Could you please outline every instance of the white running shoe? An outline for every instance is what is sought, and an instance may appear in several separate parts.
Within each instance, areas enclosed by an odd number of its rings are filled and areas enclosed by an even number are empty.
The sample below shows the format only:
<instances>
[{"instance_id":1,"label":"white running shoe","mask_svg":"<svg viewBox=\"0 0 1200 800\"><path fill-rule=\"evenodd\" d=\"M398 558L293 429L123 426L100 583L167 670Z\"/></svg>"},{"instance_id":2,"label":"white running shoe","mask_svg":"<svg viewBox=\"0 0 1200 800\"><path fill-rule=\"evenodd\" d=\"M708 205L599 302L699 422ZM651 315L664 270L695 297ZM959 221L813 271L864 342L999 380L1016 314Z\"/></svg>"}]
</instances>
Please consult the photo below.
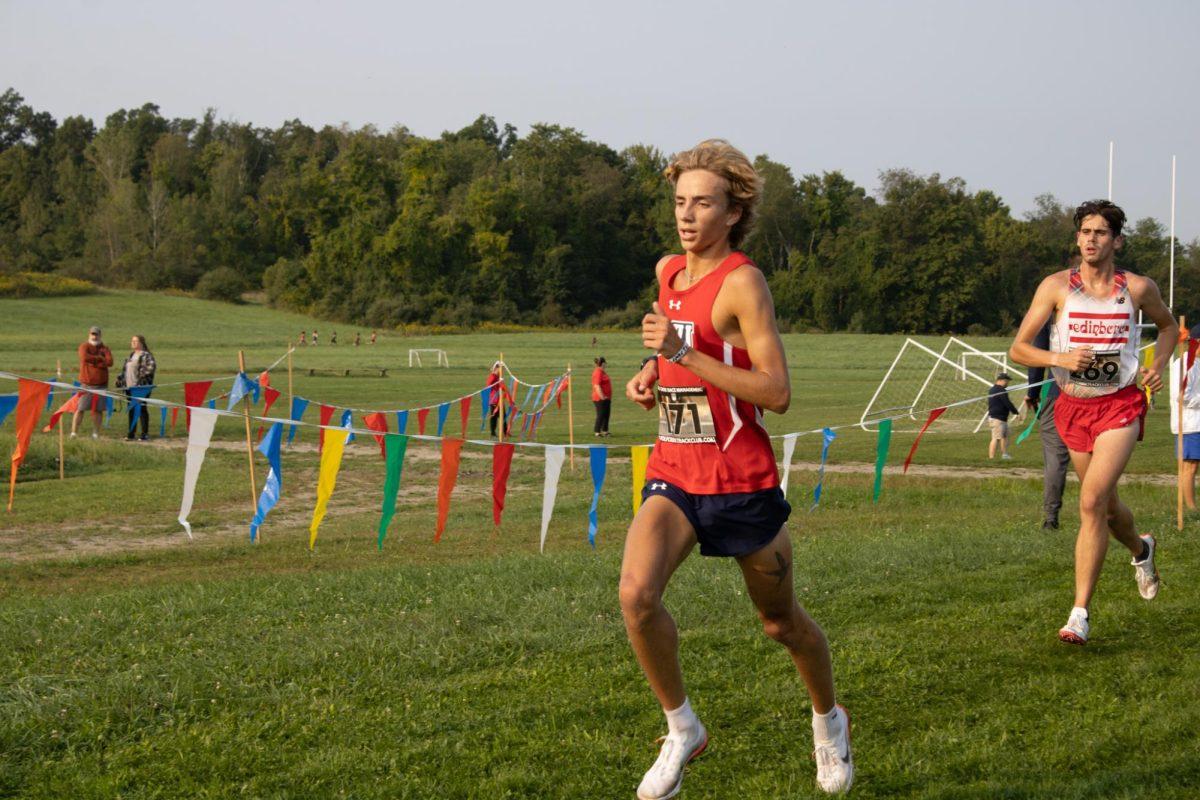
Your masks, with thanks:
<instances>
[{"instance_id":1,"label":"white running shoe","mask_svg":"<svg viewBox=\"0 0 1200 800\"><path fill-rule=\"evenodd\" d=\"M662 738L663 743L657 760L645 774L637 790L637 800L665 800L676 796L680 791L686 764L698 756L706 749L708 742L707 733L703 725L698 722L695 726L682 733L668 735Z\"/></svg>"},{"instance_id":2,"label":"white running shoe","mask_svg":"<svg viewBox=\"0 0 1200 800\"><path fill-rule=\"evenodd\" d=\"M1134 559L1130 561L1135 568L1135 575L1140 596L1147 600L1155 599L1160 585L1160 578L1154 563L1154 558L1156 547L1156 540L1151 534L1143 534L1139 538L1148 545L1149 551L1145 559L1140 561Z\"/></svg>"},{"instance_id":3,"label":"white running shoe","mask_svg":"<svg viewBox=\"0 0 1200 800\"><path fill-rule=\"evenodd\" d=\"M1067 623L1059 632L1059 640L1065 643L1083 645L1087 643L1089 630L1088 613L1085 609L1076 607L1072 609Z\"/></svg>"},{"instance_id":4,"label":"white running shoe","mask_svg":"<svg viewBox=\"0 0 1200 800\"><path fill-rule=\"evenodd\" d=\"M827 793L838 794L847 792L851 787L854 775L854 766L850 743L850 716L844 707L838 703L836 707L843 719L841 733L832 741L822 742L814 741L814 757L817 763L817 783L820 789Z\"/></svg>"}]
</instances>

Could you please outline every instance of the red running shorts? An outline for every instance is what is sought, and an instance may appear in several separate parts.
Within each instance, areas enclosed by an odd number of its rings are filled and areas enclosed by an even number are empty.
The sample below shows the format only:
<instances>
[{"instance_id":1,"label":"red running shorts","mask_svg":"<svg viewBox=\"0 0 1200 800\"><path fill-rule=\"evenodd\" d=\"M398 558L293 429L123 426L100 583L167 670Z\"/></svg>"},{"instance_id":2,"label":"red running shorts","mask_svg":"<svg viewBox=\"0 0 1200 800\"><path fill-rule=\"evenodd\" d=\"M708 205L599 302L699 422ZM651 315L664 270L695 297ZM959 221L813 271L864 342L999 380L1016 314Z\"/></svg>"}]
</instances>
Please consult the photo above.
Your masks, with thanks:
<instances>
[{"instance_id":1,"label":"red running shorts","mask_svg":"<svg viewBox=\"0 0 1200 800\"><path fill-rule=\"evenodd\" d=\"M1071 451L1093 453L1095 439L1104 432L1125 428L1136 422L1139 427L1138 441L1142 440L1144 433L1144 419L1147 409L1144 390L1134 384L1121 389L1113 394L1089 398L1075 398L1064 393L1060 394L1054 405L1054 421L1061 438Z\"/></svg>"}]
</instances>

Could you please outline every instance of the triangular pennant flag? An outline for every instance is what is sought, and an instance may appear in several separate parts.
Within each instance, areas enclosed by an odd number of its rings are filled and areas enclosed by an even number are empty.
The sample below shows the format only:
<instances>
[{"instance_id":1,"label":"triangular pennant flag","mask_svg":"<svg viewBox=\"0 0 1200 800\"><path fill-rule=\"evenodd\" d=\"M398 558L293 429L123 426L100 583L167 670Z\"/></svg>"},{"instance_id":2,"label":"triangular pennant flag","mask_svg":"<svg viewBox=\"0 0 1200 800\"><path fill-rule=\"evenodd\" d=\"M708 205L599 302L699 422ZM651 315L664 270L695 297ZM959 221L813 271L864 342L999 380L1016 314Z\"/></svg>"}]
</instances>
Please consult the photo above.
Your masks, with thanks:
<instances>
[{"instance_id":1,"label":"triangular pennant flag","mask_svg":"<svg viewBox=\"0 0 1200 800\"><path fill-rule=\"evenodd\" d=\"M531 407L531 401L538 388L537 386L529 386L520 407L522 410L527 412Z\"/></svg>"},{"instance_id":2,"label":"triangular pennant flag","mask_svg":"<svg viewBox=\"0 0 1200 800\"><path fill-rule=\"evenodd\" d=\"M873 502L877 502L882 492L884 466L886 462L890 445L892 430L892 419L884 419L879 423L877 442L877 450L875 468L875 478L873 492Z\"/></svg>"},{"instance_id":3,"label":"triangular pennant flag","mask_svg":"<svg viewBox=\"0 0 1200 800\"><path fill-rule=\"evenodd\" d=\"M0 395L0 425L2 425L10 413L17 407L18 401L18 394L10 394L8 395Z\"/></svg>"},{"instance_id":4,"label":"triangular pennant flag","mask_svg":"<svg viewBox=\"0 0 1200 800\"><path fill-rule=\"evenodd\" d=\"M193 538L190 524L188 520L193 503L196 484L205 455L210 443L217 416L214 410L194 406L189 413L195 412L195 424L189 426L189 436L185 459L184 487L178 520L185 530L189 539Z\"/></svg>"},{"instance_id":5,"label":"triangular pennant flag","mask_svg":"<svg viewBox=\"0 0 1200 800\"><path fill-rule=\"evenodd\" d=\"M906 458L902 471L906 474L910 464L914 456L920 441L926 431L930 426L934 422L946 411L946 407L941 407L932 410L923 426L914 441Z\"/></svg>"},{"instance_id":6,"label":"triangular pennant flag","mask_svg":"<svg viewBox=\"0 0 1200 800\"><path fill-rule=\"evenodd\" d=\"M18 380L18 400L15 419L16 441L11 458L10 489L7 510L12 512L18 470L26 455L31 437L42 413L46 397L52 387L46 383L22 378Z\"/></svg>"},{"instance_id":7,"label":"triangular pennant flag","mask_svg":"<svg viewBox=\"0 0 1200 800\"><path fill-rule=\"evenodd\" d=\"M418 435L425 435L426 424L430 410L429 408L418 409L417 415L418 425Z\"/></svg>"},{"instance_id":8,"label":"triangular pennant flag","mask_svg":"<svg viewBox=\"0 0 1200 800\"><path fill-rule=\"evenodd\" d=\"M340 426L344 428L352 428L353 424L353 417L351 409L344 409L341 419ZM356 435L351 431L346 438L346 444L353 443L356 439Z\"/></svg>"},{"instance_id":9,"label":"triangular pennant flag","mask_svg":"<svg viewBox=\"0 0 1200 800\"><path fill-rule=\"evenodd\" d=\"M470 414L470 409L473 397L472 395L467 395L460 400L460 411L462 431L461 435L464 439L467 434L467 426Z\"/></svg>"},{"instance_id":10,"label":"triangular pennant flag","mask_svg":"<svg viewBox=\"0 0 1200 800\"><path fill-rule=\"evenodd\" d=\"M397 432L400 434L406 434L409 415L407 410L396 411L397 423Z\"/></svg>"},{"instance_id":11,"label":"triangular pennant flag","mask_svg":"<svg viewBox=\"0 0 1200 800\"><path fill-rule=\"evenodd\" d=\"M329 500L335 488L337 476L340 469L345 446L350 436L349 432L330 430L321 455L318 480L317 499L310 527L310 550L314 549L319 527L326 513Z\"/></svg>"},{"instance_id":12,"label":"triangular pennant flag","mask_svg":"<svg viewBox=\"0 0 1200 800\"><path fill-rule=\"evenodd\" d=\"M149 385L131 387L128 389L130 406L129 410L130 424L128 433L133 434L140 416L140 410L143 404L143 400L150 395L154 387Z\"/></svg>"},{"instance_id":13,"label":"triangular pennant flag","mask_svg":"<svg viewBox=\"0 0 1200 800\"><path fill-rule=\"evenodd\" d=\"M606 474L608 447L603 447L594 446L589 448L591 474L593 481L594 489L592 501L588 514L589 523L588 530L588 541L594 550L596 536L598 529L598 502Z\"/></svg>"},{"instance_id":14,"label":"triangular pennant flag","mask_svg":"<svg viewBox=\"0 0 1200 800\"><path fill-rule=\"evenodd\" d=\"M492 478L493 518L495 527L499 529L505 504L507 485L511 470L511 464L516 447L510 443L498 443L493 449L493 474Z\"/></svg>"},{"instance_id":15,"label":"triangular pennant flag","mask_svg":"<svg viewBox=\"0 0 1200 800\"><path fill-rule=\"evenodd\" d=\"M177 420L179 408L178 406L173 406L171 409L171 432L173 436L177 426Z\"/></svg>"},{"instance_id":16,"label":"triangular pennant flag","mask_svg":"<svg viewBox=\"0 0 1200 800\"><path fill-rule=\"evenodd\" d=\"M310 401L305 398L297 396L293 396L289 415L289 419L296 422L300 421L308 406ZM293 441L298 426L294 424L289 426L288 441L289 446Z\"/></svg>"},{"instance_id":17,"label":"triangular pennant flag","mask_svg":"<svg viewBox=\"0 0 1200 800\"><path fill-rule=\"evenodd\" d=\"M437 523L434 541L439 542L445 529L448 516L451 494L457 481L462 447L465 440L456 438L446 438L442 440L441 463L438 486L437 505Z\"/></svg>"},{"instance_id":18,"label":"triangular pennant flag","mask_svg":"<svg viewBox=\"0 0 1200 800\"><path fill-rule=\"evenodd\" d=\"M80 407L81 403L85 402L83 393L76 393L51 414L47 425L42 428L43 432L49 432L54 429L63 415L73 413ZM7 398L0 398L0 423L2 423L7 413L3 408L2 403ZM13 408L16 404L16 396L12 396Z\"/></svg>"},{"instance_id":19,"label":"triangular pennant flag","mask_svg":"<svg viewBox=\"0 0 1200 800\"><path fill-rule=\"evenodd\" d=\"M445 422L448 416L449 408L449 402L440 404L438 407L437 428L437 436L442 437L444 430Z\"/></svg>"},{"instance_id":20,"label":"triangular pennant flag","mask_svg":"<svg viewBox=\"0 0 1200 800\"><path fill-rule=\"evenodd\" d=\"M164 438L166 435L167 418L169 407L165 405L160 407L160 438Z\"/></svg>"},{"instance_id":21,"label":"triangular pennant flag","mask_svg":"<svg viewBox=\"0 0 1200 800\"><path fill-rule=\"evenodd\" d=\"M489 388L484 388L479 392L480 400L480 408L481 420L480 431L485 430L487 421L491 391Z\"/></svg>"},{"instance_id":22,"label":"triangular pennant flag","mask_svg":"<svg viewBox=\"0 0 1200 800\"><path fill-rule=\"evenodd\" d=\"M50 411L53 403L55 393L52 385L47 395L47 397L44 411ZM52 376L46 380L49 381L57 381L59 376Z\"/></svg>"},{"instance_id":23,"label":"triangular pennant flag","mask_svg":"<svg viewBox=\"0 0 1200 800\"><path fill-rule=\"evenodd\" d=\"M105 410L104 425L107 427L114 412L114 398L110 396L104 396Z\"/></svg>"},{"instance_id":24,"label":"triangular pennant flag","mask_svg":"<svg viewBox=\"0 0 1200 800\"><path fill-rule=\"evenodd\" d=\"M631 447L632 497L633 512L636 517L642 502L642 492L645 484L647 464L651 448L649 445L637 445Z\"/></svg>"},{"instance_id":25,"label":"triangular pennant flag","mask_svg":"<svg viewBox=\"0 0 1200 800\"><path fill-rule=\"evenodd\" d=\"M381 517L378 529L378 549L382 549L384 539L395 513L397 496L401 481L404 460L408 442L408 436L400 434L389 434L385 437L386 464Z\"/></svg>"},{"instance_id":26,"label":"triangular pennant flag","mask_svg":"<svg viewBox=\"0 0 1200 800\"><path fill-rule=\"evenodd\" d=\"M1014 446L1019 445L1028 438L1037 425L1042 412L1046 407L1046 402L1051 386L1051 381L1043 383L1036 411L1033 415L1028 426L1021 433L1014 442Z\"/></svg>"},{"instance_id":27,"label":"triangular pennant flag","mask_svg":"<svg viewBox=\"0 0 1200 800\"><path fill-rule=\"evenodd\" d=\"M793 433L784 436L783 447L783 477L781 483L781 491L786 499L790 474L792 458L794 453L797 438L799 434Z\"/></svg>"},{"instance_id":28,"label":"triangular pennant flag","mask_svg":"<svg viewBox=\"0 0 1200 800\"><path fill-rule=\"evenodd\" d=\"M281 397L281 392L269 386L263 386L263 393L264 401L261 416L268 416L271 408L276 401Z\"/></svg>"},{"instance_id":29,"label":"triangular pennant flag","mask_svg":"<svg viewBox=\"0 0 1200 800\"><path fill-rule=\"evenodd\" d=\"M257 381L264 390L271 386L269 372L265 370L257 376Z\"/></svg>"},{"instance_id":30,"label":"triangular pennant flag","mask_svg":"<svg viewBox=\"0 0 1200 800\"><path fill-rule=\"evenodd\" d=\"M545 447L545 472L540 540L540 551L544 553L544 547L556 497L561 470L565 456L565 447L560 445L553 445Z\"/></svg>"},{"instance_id":31,"label":"triangular pennant flag","mask_svg":"<svg viewBox=\"0 0 1200 800\"><path fill-rule=\"evenodd\" d=\"M318 453L323 454L326 435L326 426L329 426L333 414L336 409L332 406L321 404L319 407L319 421L320 427L318 437Z\"/></svg>"},{"instance_id":32,"label":"triangular pennant flag","mask_svg":"<svg viewBox=\"0 0 1200 800\"><path fill-rule=\"evenodd\" d=\"M836 438L836 433L829 427L822 428L822 444L817 484L814 489L814 500L812 505L809 510L810 512L816 508L819 504L823 489L823 481L828 454L830 446Z\"/></svg>"},{"instance_id":33,"label":"triangular pennant flag","mask_svg":"<svg viewBox=\"0 0 1200 800\"><path fill-rule=\"evenodd\" d=\"M207 401L206 407L211 410L215 410L216 398Z\"/></svg>"},{"instance_id":34,"label":"triangular pennant flag","mask_svg":"<svg viewBox=\"0 0 1200 800\"><path fill-rule=\"evenodd\" d=\"M562 406L562 395L564 391L569 390L571 379L568 375L561 383L556 393L556 405L560 410Z\"/></svg>"},{"instance_id":35,"label":"triangular pennant flag","mask_svg":"<svg viewBox=\"0 0 1200 800\"><path fill-rule=\"evenodd\" d=\"M385 412L375 412L364 415L363 420L366 427L373 431L378 431L380 435L373 435L379 445L382 457L386 459L385 436L388 432L386 416Z\"/></svg>"},{"instance_id":36,"label":"triangular pennant flag","mask_svg":"<svg viewBox=\"0 0 1200 800\"><path fill-rule=\"evenodd\" d=\"M231 411L237 403L247 395L252 393L257 394L257 390L258 384L254 382L245 375L245 373L239 372L236 377L233 385L228 396L228 402L227 411Z\"/></svg>"},{"instance_id":37,"label":"triangular pennant flag","mask_svg":"<svg viewBox=\"0 0 1200 800\"><path fill-rule=\"evenodd\" d=\"M275 422L271 427L266 436L256 449L268 458L269 471L250 526L250 538L252 542L257 540L259 530L266 516L278 502L281 494L281 473L280 450L283 423Z\"/></svg>"}]
</instances>

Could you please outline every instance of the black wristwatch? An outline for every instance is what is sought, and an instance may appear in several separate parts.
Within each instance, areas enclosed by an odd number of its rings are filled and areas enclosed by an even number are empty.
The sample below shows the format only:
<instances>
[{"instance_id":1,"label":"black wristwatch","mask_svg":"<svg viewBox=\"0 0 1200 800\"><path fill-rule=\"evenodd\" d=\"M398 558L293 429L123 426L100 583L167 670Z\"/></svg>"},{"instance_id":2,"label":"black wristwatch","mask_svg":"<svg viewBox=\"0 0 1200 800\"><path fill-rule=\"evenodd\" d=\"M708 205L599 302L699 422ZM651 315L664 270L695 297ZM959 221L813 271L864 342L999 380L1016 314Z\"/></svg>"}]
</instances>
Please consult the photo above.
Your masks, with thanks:
<instances>
[{"instance_id":1,"label":"black wristwatch","mask_svg":"<svg viewBox=\"0 0 1200 800\"><path fill-rule=\"evenodd\" d=\"M640 364L639 371L645 367L647 363L654 360L658 357L655 353L646 357L642 360Z\"/></svg>"}]
</instances>

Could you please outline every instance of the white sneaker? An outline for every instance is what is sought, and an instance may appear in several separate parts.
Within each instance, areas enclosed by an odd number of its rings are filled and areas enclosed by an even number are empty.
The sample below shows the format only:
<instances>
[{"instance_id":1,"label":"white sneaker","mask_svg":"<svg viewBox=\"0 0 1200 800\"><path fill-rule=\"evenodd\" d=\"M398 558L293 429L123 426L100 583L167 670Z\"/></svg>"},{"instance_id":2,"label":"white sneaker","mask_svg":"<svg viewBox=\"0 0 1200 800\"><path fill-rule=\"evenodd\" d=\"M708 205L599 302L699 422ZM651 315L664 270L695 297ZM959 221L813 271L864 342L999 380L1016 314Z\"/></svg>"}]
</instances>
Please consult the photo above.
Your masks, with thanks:
<instances>
[{"instance_id":1,"label":"white sneaker","mask_svg":"<svg viewBox=\"0 0 1200 800\"><path fill-rule=\"evenodd\" d=\"M1001 459L1006 460L1011 460L1012 456L1007 453L1005 453L1001 455Z\"/></svg>"},{"instance_id":2,"label":"white sneaker","mask_svg":"<svg viewBox=\"0 0 1200 800\"><path fill-rule=\"evenodd\" d=\"M1147 543L1149 551L1145 559L1141 561L1134 559L1130 562L1135 568L1135 575L1140 596L1145 599L1150 600L1155 598L1158 592L1160 584L1160 578L1154 563L1154 556L1156 548L1156 541L1152 535L1146 534L1140 536L1141 540Z\"/></svg>"},{"instance_id":3,"label":"white sneaker","mask_svg":"<svg viewBox=\"0 0 1200 800\"><path fill-rule=\"evenodd\" d=\"M97 432L93 432L90 437L95 440L98 440L99 437Z\"/></svg>"},{"instance_id":4,"label":"white sneaker","mask_svg":"<svg viewBox=\"0 0 1200 800\"><path fill-rule=\"evenodd\" d=\"M1075 607L1071 612L1067 624L1059 632L1059 640L1065 643L1083 645L1087 643L1089 630L1089 617L1086 609Z\"/></svg>"},{"instance_id":5,"label":"white sneaker","mask_svg":"<svg viewBox=\"0 0 1200 800\"><path fill-rule=\"evenodd\" d=\"M679 792L682 784L684 769L687 763L698 756L706 749L708 742L707 733L703 725L698 723L681 734L669 734L662 739L663 743L657 760L645 774L637 790L637 800L665 800L676 796Z\"/></svg>"},{"instance_id":6,"label":"white sneaker","mask_svg":"<svg viewBox=\"0 0 1200 800\"><path fill-rule=\"evenodd\" d=\"M844 707L839 704L835 705L844 721L839 735L832 741L814 741L814 757L817 763L817 783L820 789L829 794L840 794L849 791L853 782L854 766L850 743L850 716Z\"/></svg>"}]
</instances>

